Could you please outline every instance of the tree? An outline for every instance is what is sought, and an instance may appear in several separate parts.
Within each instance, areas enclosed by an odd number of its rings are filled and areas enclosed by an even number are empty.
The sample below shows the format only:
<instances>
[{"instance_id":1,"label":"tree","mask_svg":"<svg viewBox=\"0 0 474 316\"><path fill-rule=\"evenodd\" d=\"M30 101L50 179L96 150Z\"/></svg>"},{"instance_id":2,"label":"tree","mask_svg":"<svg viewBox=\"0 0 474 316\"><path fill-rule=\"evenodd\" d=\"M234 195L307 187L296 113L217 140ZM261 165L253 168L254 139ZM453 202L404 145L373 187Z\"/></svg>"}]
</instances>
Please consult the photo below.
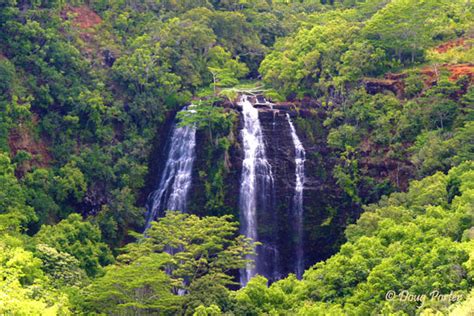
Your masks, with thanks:
<instances>
[{"instance_id":1,"label":"tree","mask_svg":"<svg viewBox=\"0 0 474 316\"><path fill-rule=\"evenodd\" d=\"M344 150L348 147L356 147L359 141L360 137L357 132L355 127L351 125L346 124L340 126L336 129L331 129L328 135L328 145L332 147L340 150Z\"/></svg>"},{"instance_id":2,"label":"tree","mask_svg":"<svg viewBox=\"0 0 474 316\"><path fill-rule=\"evenodd\" d=\"M54 178L55 182L56 196L57 200L62 201L69 199L73 201L80 201L84 195L86 191L87 187L84 176L80 169L76 165L76 161L71 161L59 170L59 175Z\"/></svg>"},{"instance_id":3,"label":"tree","mask_svg":"<svg viewBox=\"0 0 474 316\"><path fill-rule=\"evenodd\" d=\"M10 158L5 154L0 152L0 230L0 234L4 232L18 232L28 224L36 220L33 208L26 204L26 195L24 190L18 182L14 174L14 167L11 163Z\"/></svg>"},{"instance_id":4,"label":"tree","mask_svg":"<svg viewBox=\"0 0 474 316\"><path fill-rule=\"evenodd\" d=\"M231 128L236 113L228 111L221 107L213 106L212 104L215 99L204 101L200 101L198 105L191 105L190 110L180 112L177 117L180 121L179 126L194 126L199 129L206 129L211 143L215 143L214 134L217 132L226 132Z\"/></svg>"},{"instance_id":5,"label":"tree","mask_svg":"<svg viewBox=\"0 0 474 316\"><path fill-rule=\"evenodd\" d=\"M265 57L260 66L259 70L262 75L264 82L282 91L287 95L293 92L305 93L318 96L330 93L329 88L333 87L333 79L338 75L341 68L341 59L344 54L344 59L349 59L356 56L345 55L360 30L358 24L354 22L353 11L335 11L326 13L316 14L313 17L316 22L311 28L301 28L294 36L278 40L275 45L275 49ZM347 68L342 67L344 75L353 80ZM380 53L374 52L374 57Z\"/></svg>"},{"instance_id":6,"label":"tree","mask_svg":"<svg viewBox=\"0 0 474 316\"><path fill-rule=\"evenodd\" d=\"M414 63L417 54L423 54L423 50L431 44L446 11L449 1L438 1L432 0L419 2L415 2L407 0L396 0L389 3L370 18L367 22L366 26L363 31L364 34L374 45L383 47L387 50L400 61L407 59Z\"/></svg>"},{"instance_id":7,"label":"tree","mask_svg":"<svg viewBox=\"0 0 474 316\"><path fill-rule=\"evenodd\" d=\"M220 46L216 46L210 49L209 54L208 68L211 73L213 77L213 81L212 85L214 90L214 95L216 95L216 87L223 87L235 85L238 83L238 79L243 77L247 74L249 70L245 64L239 62L238 59L232 59L230 54L225 49Z\"/></svg>"},{"instance_id":8,"label":"tree","mask_svg":"<svg viewBox=\"0 0 474 316\"><path fill-rule=\"evenodd\" d=\"M65 315L69 314L69 309L67 297L51 288L47 278L41 269L42 265L42 261L33 255L33 253L24 249L21 240L11 236L1 235L0 244L0 286L2 290L2 295L0 295L0 314L23 314L52 315L61 314Z\"/></svg>"},{"instance_id":9,"label":"tree","mask_svg":"<svg viewBox=\"0 0 474 316\"><path fill-rule=\"evenodd\" d=\"M71 255L79 261L79 266L86 271L89 276L95 276L101 272L102 267L112 262L113 258L107 245L102 242L101 233L97 226L83 220L79 214L71 214L68 218L53 226L43 225L38 233L34 238L37 244L44 244L54 248L59 251L67 253Z\"/></svg>"},{"instance_id":10,"label":"tree","mask_svg":"<svg viewBox=\"0 0 474 316\"><path fill-rule=\"evenodd\" d=\"M12 91L16 78L15 69L14 65L8 60L6 59L0 58L0 92L2 96L1 98L2 100L4 96L9 96Z\"/></svg>"},{"instance_id":11,"label":"tree","mask_svg":"<svg viewBox=\"0 0 474 316\"><path fill-rule=\"evenodd\" d=\"M146 257L156 253L169 253L170 260L163 264L162 269L170 275L173 286L172 290L174 294L184 291L185 295L185 304L184 309L195 308L202 304L208 305L221 302L225 299L226 293L225 286L234 283L228 273L244 267L248 261L245 256L254 252L254 244L250 239L243 236L235 236L238 229L238 223L231 220L231 216L213 217L204 217L169 211L166 216L153 223L144 237L137 234L136 237L141 237L138 242L129 244L125 247L125 253L118 257L119 262L123 264L132 264L139 258Z\"/></svg>"},{"instance_id":12,"label":"tree","mask_svg":"<svg viewBox=\"0 0 474 316\"><path fill-rule=\"evenodd\" d=\"M131 46L133 50L131 54L123 56L116 61L113 66L114 73L121 82L127 86L130 91L139 94L156 89L169 93L175 92L179 85L180 77L169 71L170 66L167 60L162 56L160 43L153 43L149 36L144 35L135 39Z\"/></svg>"},{"instance_id":13,"label":"tree","mask_svg":"<svg viewBox=\"0 0 474 316\"><path fill-rule=\"evenodd\" d=\"M226 273L245 266L248 260L244 256L253 253L253 243L250 239L243 236L234 237L238 227L238 223L231 220L232 216L212 217L206 217L200 218L194 215L170 211L162 218L158 222L154 222L144 238L137 243L131 244L126 247L126 253L118 258L123 261L127 261L151 251L158 252L171 251L174 260L166 265L172 272L172 276L179 279L186 279L189 285L195 280L209 273Z\"/></svg>"},{"instance_id":14,"label":"tree","mask_svg":"<svg viewBox=\"0 0 474 316\"><path fill-rule=\"evenodd\" d=\"M54 179L54 171L43 168L38 168L26 174L23 179L23 183L26 189L27 198L26 199L27 203L33 207L36 215L38 217L38 221L33 228L35 228L34 232L36 232L42 224L51 224L60 219L61 213L61 209L54 199L55 184ZM32 226L30 223L30 229Z\"/></svg>"},{"instance_id":15,"label":"tree","mask_svg":"<svg viewBox=\"0 0 474 316\"><path fill-rule=\"evenodd\" d=\"M127 230L131 227L143 227L144 221L143 215L146 209L135 206L136 200L128 186L120 190L115 190L111 192L111 200L108 204L103 206L99 213L91 220L96 223L100 227L104 241L113 249L122 245L127 235Z\"/></svg>"},{"instance_id":16,"label":"tree","mask_svg":"<svg viewBox=\"0 0 474 316\"><path fill-rule=\"evenodd\" d=\"M141 257L127 265L112 265L106 268L105 275L96 279L90 286L85 289L83 294L84 298L83 307L86 312L94 311L98 313L115 314L126 314L143 315L147 314L174 315L179 310L182 297L175 295L171 292L172 283L171 279L166 273L163 268L170 260L170 255L163 253L158 254L151 254Z\"/></svg>"},{"instance_id":17,"label":"tree","mask_svg":"<svg viewBox=\"0 0 474 316\"><path fill-rule=\"evenodd\" d=\"M67 252L61 252L45 244L37 244L35 254L42 262L42 271L50 278L51 282L56 288L77 287L83 286L87 278L85 271L80 268L78 260Z\"/></svg>"}]
</instances>

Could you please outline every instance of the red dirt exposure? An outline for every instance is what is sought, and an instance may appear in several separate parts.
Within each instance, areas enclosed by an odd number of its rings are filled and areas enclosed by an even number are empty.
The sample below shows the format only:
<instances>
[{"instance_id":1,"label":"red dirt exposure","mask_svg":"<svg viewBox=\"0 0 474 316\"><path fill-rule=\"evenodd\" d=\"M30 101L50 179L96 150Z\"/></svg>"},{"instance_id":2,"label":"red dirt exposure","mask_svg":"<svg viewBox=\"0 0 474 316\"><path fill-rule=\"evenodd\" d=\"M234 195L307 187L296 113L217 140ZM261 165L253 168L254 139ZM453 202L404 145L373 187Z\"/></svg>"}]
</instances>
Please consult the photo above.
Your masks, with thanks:
<instances>
[{"instance_id":1,"label":"red dirt exposure","mask_svg":"<svg viewBox=\"0 0 474 316\"><path fill-rule=\"evenodd\" d=\"M470 84L474 84L474 63L465 63L463 64L446 64L429 66L422 68L419 72L423 77L425 88L429 88L436 84L442 72L449 72L449 80L456 81L462 77L466 76ZM404 80L408 75L405 73L388 73L382 78L364 78L363 82L367 92L371 94L382 93L385 91L391 91L398 97L403 97L405 85Z\"/></svg>"},{"instance_id":2,"label":"red dirt exposure","mask_svg":"<svg viewBox=\"0 0 474 316\"><path fill-rule=\"evenodd\" d=\"M442 44L435 48L435 51L439 53L445 53L451 49L455 47L464 46L466 45L465 40L464 38L458 38L460 39L453 40Z\"/></svg>"},{"instance_id":3,"label":"red dirt exposure","mask_svg":"<svg viewBox=\"0 0 474 316\"><path fill-rule=\"evenodd\" d=\"M427 79L426 82L431 83L436 82L440 72L444 70L449 71L450 75L449 80L455 81L464 76L468 77L470 82L474 84L474 64L468 63L470 64L460 64L450 65L446 64L436 67L426 67L421 70L421 74L425 75Z\"/></svg>"},{"instance_id":4,"label":"red dirt exposure","mask_svg":"<svg viewBox=\"0 0 474 316\"><path fill-rule=\"evenodd\" d=\"M13 158L20 151L25 151L31 154L31 160L25 163L17 169L16 174L20 177L34 166L41 167L47 167L52 159L52 158L48 150L48 146L43 139L36 139L29 128L24 124L20 124L11 130L8 137L8 144ZM33 124L38 124L38 117L33 114Z\"/></svg>"},{"instance_id":5,"label":"red dirt exposure","mask_svg":"<svg viewBox=\"0 0 474 316\"><path fill-rule=\"evenodd\" d=\"M447 66L447 68L451 73L450 79L452 80L456 80L463 76L466 76L471 80L469 81L474 82L474 64L461 64L457 65L453 65Z\"/></svg>"},{"instance_id":6,"label":"red dirt exposure","mask_svg":"<svg viewBox=\"0 0 474 316\"><path fill-rule=\"evenodd\" d=\"M102 21L101 17L98 15L87 6L81 6L77 7L67 6L63 11L61 15L64 19L69 19L72 14L72 20L74 24L82 29L88 29L93 27L101 23Z\"/></svg>"}]
</instances>

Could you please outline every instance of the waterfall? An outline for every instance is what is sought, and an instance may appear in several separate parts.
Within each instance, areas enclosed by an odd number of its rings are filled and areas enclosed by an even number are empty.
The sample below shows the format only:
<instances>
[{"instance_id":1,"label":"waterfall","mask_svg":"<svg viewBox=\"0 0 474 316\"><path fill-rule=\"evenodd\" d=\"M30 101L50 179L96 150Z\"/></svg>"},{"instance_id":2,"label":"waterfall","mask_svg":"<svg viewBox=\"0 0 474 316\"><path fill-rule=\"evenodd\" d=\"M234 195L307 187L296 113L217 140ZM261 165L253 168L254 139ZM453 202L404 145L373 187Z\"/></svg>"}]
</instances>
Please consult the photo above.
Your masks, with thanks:
<instances>
[{"instance_id":1,"label":"waterfall","mask_svg":"<svg viewBox=\"0 0 474 316\"><path fill-rule=\"evenodd\" d=\"M242 96L239 103L242 107L242 112L244 124L241 134L243 142L244 156L242 171L239 201L241 216L241 233L255 241L258 241L257 226L257 209L266 209L268 201L268 196L271 196L273 191L273 177L271 167L267 160L266 156L262 130L258 115L258 110L252 105L247 96ZM240 277L241 286L245 286L250 279L258 271L260 272L258 261L265 259L256 260L255 256L248 256L247 259L253 260L256 264L248 264L246 268L241 270Z\"/></svg>"},{"instance_id":2,"label":"waterfall","mask_svg":"<svg viewBox=\"0 0 474 316\"><path fill-rule=\"evenodd\" d=\"M145 227L145 231L149 228L152 221L158 217L163 216L163 211L170 210L186 211L187 198L192 179L192 169L195 158L195 149L196 141L195 137L196 131L195 127L189 126L179 127L176 121L168 143L169 150L165 166L162 173L158 188L150 196L147 222ZM182 111L193 111L185 107Z\"/></svg>"},{"instance_id":3,"label":"waterfall","mask_svg":"<svg viewBox=\"0 0 474 316\"><path fill-rule=\"evenodd\" d=\"M301 279L304 269L303 225L303 194L305 178L304 170L305 156L305 150L296 133L296 131L288 113L287 114L287 118L290 126L291 134L295 150L295 173L296 177L295 188L293 199L293 214L295 217L296 243L296 253L295 272L298 278Z\"/></svg>"}]
</instances>

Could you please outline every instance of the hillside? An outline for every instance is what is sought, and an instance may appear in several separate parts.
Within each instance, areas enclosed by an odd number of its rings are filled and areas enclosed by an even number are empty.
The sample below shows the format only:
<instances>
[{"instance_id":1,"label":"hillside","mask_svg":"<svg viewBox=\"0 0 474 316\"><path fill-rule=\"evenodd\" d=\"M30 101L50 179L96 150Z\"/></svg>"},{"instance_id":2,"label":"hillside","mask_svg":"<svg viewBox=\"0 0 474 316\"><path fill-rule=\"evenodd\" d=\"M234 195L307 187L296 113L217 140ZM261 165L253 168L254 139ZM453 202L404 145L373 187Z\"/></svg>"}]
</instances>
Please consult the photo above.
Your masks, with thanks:
<instances>
[{"instance_id":1,"label":"hillside","mask_svg":"<svg viewBox=\"0 0 474 316\"><path fill-rule=\"evenodd\" d=\"M470 0L341 0L113 1L5 1L0 3L0 312L6 315L376 315L468 315L473 312L474 120L474 7Z\"/></svg>"}]
</instances>

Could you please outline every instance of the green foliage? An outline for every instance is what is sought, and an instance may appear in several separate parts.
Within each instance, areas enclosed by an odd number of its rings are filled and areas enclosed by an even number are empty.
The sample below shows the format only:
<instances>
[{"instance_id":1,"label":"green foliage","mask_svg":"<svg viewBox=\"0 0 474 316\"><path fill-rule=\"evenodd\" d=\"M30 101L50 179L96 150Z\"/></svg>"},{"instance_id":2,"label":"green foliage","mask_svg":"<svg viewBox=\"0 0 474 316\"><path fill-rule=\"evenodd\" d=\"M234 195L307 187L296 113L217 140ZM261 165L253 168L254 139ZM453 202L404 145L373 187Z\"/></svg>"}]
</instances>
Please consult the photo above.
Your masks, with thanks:
<instances>
[{"instance_id":1,"label":"green foliage","mask_svg":"<svg viewBox=\"0 0 474 316\"><path fill-rule=\"evenodd\" d=\"M444 140L438 131L431 131L419 135L412 149L415 153L411 160L418 169L420 174L430 174L437 170L447 170L452 163L451 160L455 151L455 143L449 140Z\"/></svg>"},{"instance_id":2,"label":"green foliage","mask_svg":"<svg viewBox=\"0 0 474 316\"><path fill-rule=\"evenodd\" d=\"M405 85L405 93L409 98L414 97L418 95L423 89L424 85L422 80L421 79L419 74L415 72L410 72L407 77L404 81Z\"/></svg>"},{"instance_id":3,"label":"green foliage","mask_svg":"<svg viewBox=\"0 0 474 316\"><path fill-rule=\"evenodd\" d=\"M355 127L351 125L342 125L335 129L331 130L328 135L328 145L334 148L342 150L346 149L348 147L353 147L357 146L359 139Z\"/></svg>"},{"instance_id":4,"label":"green foliage","mask_svg":"<svg viewBox=\"0 0 474 316\"><path fill-rule=\"evenodd\" d=\"M414 293L429 293L435 290L447 294L451 292L466 296L472 286L472 258L473 244L471 240L462 238L472 225L473 162L468 162L450 170L447 175L440 173L412 183L407 193L398 193L382 199L380 203L368 206L357 223L349 226L346 231L348 240L337 254L307 270L302 281L296 281L292 275L267 287L265 278L257 277L251 280L247 286L235 293L236 304L234 308L236 313L274 314L283 313L320 315L322 308L325 315L359 314L382 313L388 309L392 313L407 313L414 314L424 309L446 314L450 304L438 304L434 301L416 302L404 301L396 298L390 301L385 299L386 292L391 290L398 294L404 290ZM455 179L458 184L459 191L450 204L448 200L447 183Z\"/></svg>"},{"instance_id":5,"label":"green foliage","mask_svg":"<svg viewBox=\"0 0 474 316\"><path fill-rule=\"evenodd\" d=\"M3 59L0 59L0 91L2 95L8 95L11 91L13 87L16 78L15 67L9 60L1 58Z\"/></svg>"},{"instance_id":6,"label":"green foliage","mask_svg":"<svg viewBox=\"0 0 474 316\"><path fill-rule=\"evenodd\" d=\"M44 244L37 244L35 254L42 262L42 269L50 279L53 286L60 288L63 287L79 287L83 285L87 277L84 270L79 267L80 262L70 254L66 252L61 252L56 249Z\"/></svg>"},{"instance_id":7,"label":"green foliage","mask_svg":"<svg viewBox=\"0 0 474 316\"><path fill-rule=\"evenodd\" d=\"M54 178L55 182L56 193L56 197L59 201L63 201L67 199L72 199L76 201L80 201L85 193L87 186L85 181L84 176L80 169L77 168L75 162L72 162L62 167L59 171L59 175Z\"/></svg>"},{"instance_id":8,"label":"green foliage","mask_svg":"<svg viewBox=\"0 0 474 316\"><path fill-rule=\"evenodd\" d=\"M26 188L27 203L33 207L36 215L38 218L37 226L46 223L52 224L55 219L62 217L63 213L60 207L56 202L54 197L55 183L52 170L42 169L44 168L38 168L26 175L23 179L23 183Z\"/></svg>"},{"instance_id":9,"label":"green foliage","mask_svg":"<svg viewBox=\"0 0 474 316\"><path fill-rule=\"evenodd\" d=\"M83 221L80 215L76 214L71 214L68 218L53 226L43 225L41 229L35 237L36 244L45 244L61 252L67 253L79 261L79 267L85 270L89 276L95 276L101 272L101 267L113 262L113 258L108 247L102 241L100 230L94 225L87 221Z\"/></svg>"},{"instance_id":10,"label":"green foliage","mask_svg":"<svg viewBox=\"0 0 474 316\"><path fill-rule=\"evenodd\" d=\"M211 48L209 52L209 57L208 68L211 73L213 77L213 84L214 88L219 87L233 86L239 83L238 79L244 77L249 71L246 65L238 62L238 60L231 59L231 54L227 52L220 46L216 46Z\"/></svg>"},{"instance_id":11,"label":"green foliage","mask_svg":"<svg viewBox=\"0 0 474 316\"><path fill-rule=\"evenodd\" d=\"M131 226L143 227L144 221L143 215L146 211L142 208L135 206L135 199L131 191L127 186L121 190L112 191L113 198L109 205L103 206L98 215L92 220L97 223L101 230L103 239L112 249L114 249L122 245L128 229Z\"/></svg>"},{"instance_id":12,"label":"green foliage","mask_svg":"<svg viewBox=\"0 0 474 316\"><path fill-rule=\"evenodd\" d=\"M196 128L206 130L210 139L211 143L215 143L213 134L221 134L229 129L232 125L235 116L234 112L227 111L221 107L213 106L211 101L204 102L204 104L200 101L198 105L190 105L190 111L184 111L179 113L177 118L180 120L179 126L196 126Z\"/></svg>"},{"instance_id":13,"label":"green foliage","mask_svg":"<svg viewBox=\"0 0 474 316\"><path fill-rule=\"evenodd\" d=\"M131 45L133 52L118 59L114 64L113 69L119 80L128 87L132 93L140 94L147 91L162 90L170 92L174 91L179 87L177 83L180 78L169 72L170 66L164 61L160 59L160 43L153 45L149 37L144 36L136 39Z\"/></svg>"},{"instance_id":14,"label":"green foliage","mask_svg":"<svg viewBox=\"0 0 474 316\"><path fill-rule=\"evenodd\" d=\"M196 280L210 273L225 273L233 269L238 269L244 266L247 261L244 256L253 252L253 244L249 239L242 236L232 239L238 228L238 223L231 220L231 216L215 217L206 217L200 218L194 215L183 214L175 212L167 212L166 216L154 223L147 232L147 237L142 239L139 243L126 245L127 253L118 258L126 262L152 251L157 252L163 252L167 249L173 249L172 261L167 266L172 276L178 280L187 280L191 284ZM221 282L230 283L225 278Z\"/></svg>"},{"instance_id":15,"label":"green foliage","mask_svg":"<svg viewBox=\"0 0 474 316\"><path fill-rule=\"evenodd\" d=\"M169 255L165 253L153 254L139 258L128 265L113 265L108 267L105 271L105 275L96 279L91 285L84 290L84 311L89 312L112 314L149 314L172 315L179 309L181 297L171 294L172 283L170 278L163 270L163 266L167 264L170 260Z\"/></svg>"},{"instance_id":16,"label":"green foliage","mask_svg":"<svg viewBox=\"0 0 474 316\"><path fill-rule=\"evenodd\" d=\"M259 71L262 73L264 82L277 89L286 93L310 90L316 90L312 94L318 95L326 92L340 65L341 56L348 50L352 40L359 31L359 27L353 20L353 11L332 13L319 15L318 23L309 29L303 28L293 37L278 41L275 45L275 50L262 61ZM351 57L346 55L347 62L352 62Z\"/></svg>"},{"instance_id":17,"label":"green foliage","mask_svg":"<svg viewBox=\"0 0 474 316\"><path fill-rule=\"evenodd\" d=\"M443 19L444 15L448 14L447 7L454 1L434 1L414 2L403 0L394 0L387 4L384 8L379 11L368 21L364 31L367 37L378 45L389 51L392 56L396 57L400 61L410 58L412 62L415 61L415 57L432 43L434 38L440 30L440 27L445 26ZM462 5L464 1L457 1L458 5Z\"/></svg>"},{"instance_id":18,"label":"green foliage","mask_svg":"<svg viewBox=\"0 0 474 316\"><path fill-rule=\"evenodd\" d=\"M318 96L334 93L334 89L344 91L364 76L381 74L389 68L398 68L404 63L413 63L425 60L425 53L437 40L452 37L467 31L472 27L472 5L463 0L451 1L428 1L416 2L405 0L387 1L362 1L352 9L341 8L327 12L320 12L310 15L310 22L293 34L276 42L274 50L265 57L259 69L266 83L288 95L294 93Z\"/></svg>"},{"instance_id":19,"label":"green foliage","mask_svg":"<svg viewBox=\"0 0 474 316\"><path fill-rule=\"evenodd\" d=\"M341 155L341 162L334 169L333 174L335 179L337 183L346 193L350 197L356 202L361 202L358 191L358 186L360 178L357 159L355 157L354 150L352 147L348 146L345 151Z\"/></svg>"},{"instance_id":20,"label":"green foliage","mask_svg":"<svg viewBox=\"0 0 474 316\"><path fill-rule=\"evenodd\" d=\"M3 234L0 242L0 285L2 289L2 294L0 297L0 313L5 314L32 315L69 315L68 300L66 296L50 288L47 277L43 273L41 269L42 261L34 256L33 253L24 249L21 240Z\"/></svg>"},{"instance_id":21,"label":"green foliage","mask_svg":"<svg viewBox=\"0 0 474 316\"><path fill-rule=\"evenodd\" d=\"M194 316L214 316L221 315L221 311L219 307L215 305L212 305L208 307L206 307L202 305L200 305L196 310L193 315Z\"/></svg>"},{"instance_id":22,"label":"green foliage","mask_svg":"<svg viewBox=\"0 0 474 316\"><path fill-rule=\"evenodd\" d=\"M210 313L217 309L211 305L215 304L228 308L229 300L229 290L225 287L234 283L227 273L243 267L247 262L245 255L254 252L254 245L249 239L242 236L234 237L238 228L238 223L231 221L229 216L221 217L200 217L170 211L157 222L153 222L151 227L146 231L146 237L136 234L140 238L137 242L128 244L124 249L124 253L118 257L118 263L105 269L105 275L96 279L91 285L84 290L84 303L79 305L86 311L113 313L147 313L174 314L180 311L191 315L195 309L202 310L201 305L207 306Z\"/></svg>"},{"instance_id":23,"label":"green foliage","mask_svg":"<svg viewBox=\"0 0 474 316\"><path fill-rule=\"evenodd\" d=\"M433 289L472 296L473 257L472 244L473 176L474 138L473 112L474 88L467 78L453 79L439 64L472 62L473 3L465 0L277 1L254 0L198 1L68 1L29 1L2 1L0 12L0 314L65 315L73 313L122 314L304 314L311 315L448 313L446 304L429 302L421 309L416 303L385 301L383 296L388 289L423 293ZM344 203L333 205L325 226L338 230L347 217L345 213L358 214L359 209L348 211L343 204L357 205L377 199L415 177L408 191L382 198L378 204L369 205L357 223L346 230L347 241L335 255L308 270L302 282L291 276L269 286L263 277L255 277L245 288L232 292L236 270L246 265L245 255L254 251L252 243L236 233L238 224L226 216L221 218L169 213L136 242L126 245L131 239L128 230L143 228L143 201L149 188L146 178L156 132L172 112L193 100L208 98L180 117L183 125L195 125L202 133L196 210L201 216L236 213L227 203L233 199L228 180L234 172L229 155L239 148L235 136L238 123L234 110L219 107L218 95L234 99L241 90L264 90L265 97L282 101L286 98L315 97L295 121L304 142L317 148L307 158L335 168L312 170L327 185L337 184ZM425 62L433 63L436 85L419 73L421 68L403 69L404 93L368 94L362 85L368 78ZM96 10L103 22L87 30L77 23L95 15L89 9ZM432 47L462 36L465 43L442 52ZM126 246L116 265L111 254ZM470 308L471 298L452 313ZM320 210L304 209L310 218ZM310 234L325 234L320 226ZM239 80L253 84L239 87ZM77 16L69 11L80 6ZM265 87L254 81L262 77Z\"/></svg>"},{"instance_id":24,"label":"green foliage","mask_svg":"<svg viewBox=\"0 0 474 316\"><path fill-rule=\"evenodd\" d=\"M0 229L0 233L9 232L18 232L28 224L36 220L37 219L32 208L26 204L26 200L25 191L18 182L13 172L14 168L8 156L4 153L0 153Z\"/></svg>"}]
</instances>

